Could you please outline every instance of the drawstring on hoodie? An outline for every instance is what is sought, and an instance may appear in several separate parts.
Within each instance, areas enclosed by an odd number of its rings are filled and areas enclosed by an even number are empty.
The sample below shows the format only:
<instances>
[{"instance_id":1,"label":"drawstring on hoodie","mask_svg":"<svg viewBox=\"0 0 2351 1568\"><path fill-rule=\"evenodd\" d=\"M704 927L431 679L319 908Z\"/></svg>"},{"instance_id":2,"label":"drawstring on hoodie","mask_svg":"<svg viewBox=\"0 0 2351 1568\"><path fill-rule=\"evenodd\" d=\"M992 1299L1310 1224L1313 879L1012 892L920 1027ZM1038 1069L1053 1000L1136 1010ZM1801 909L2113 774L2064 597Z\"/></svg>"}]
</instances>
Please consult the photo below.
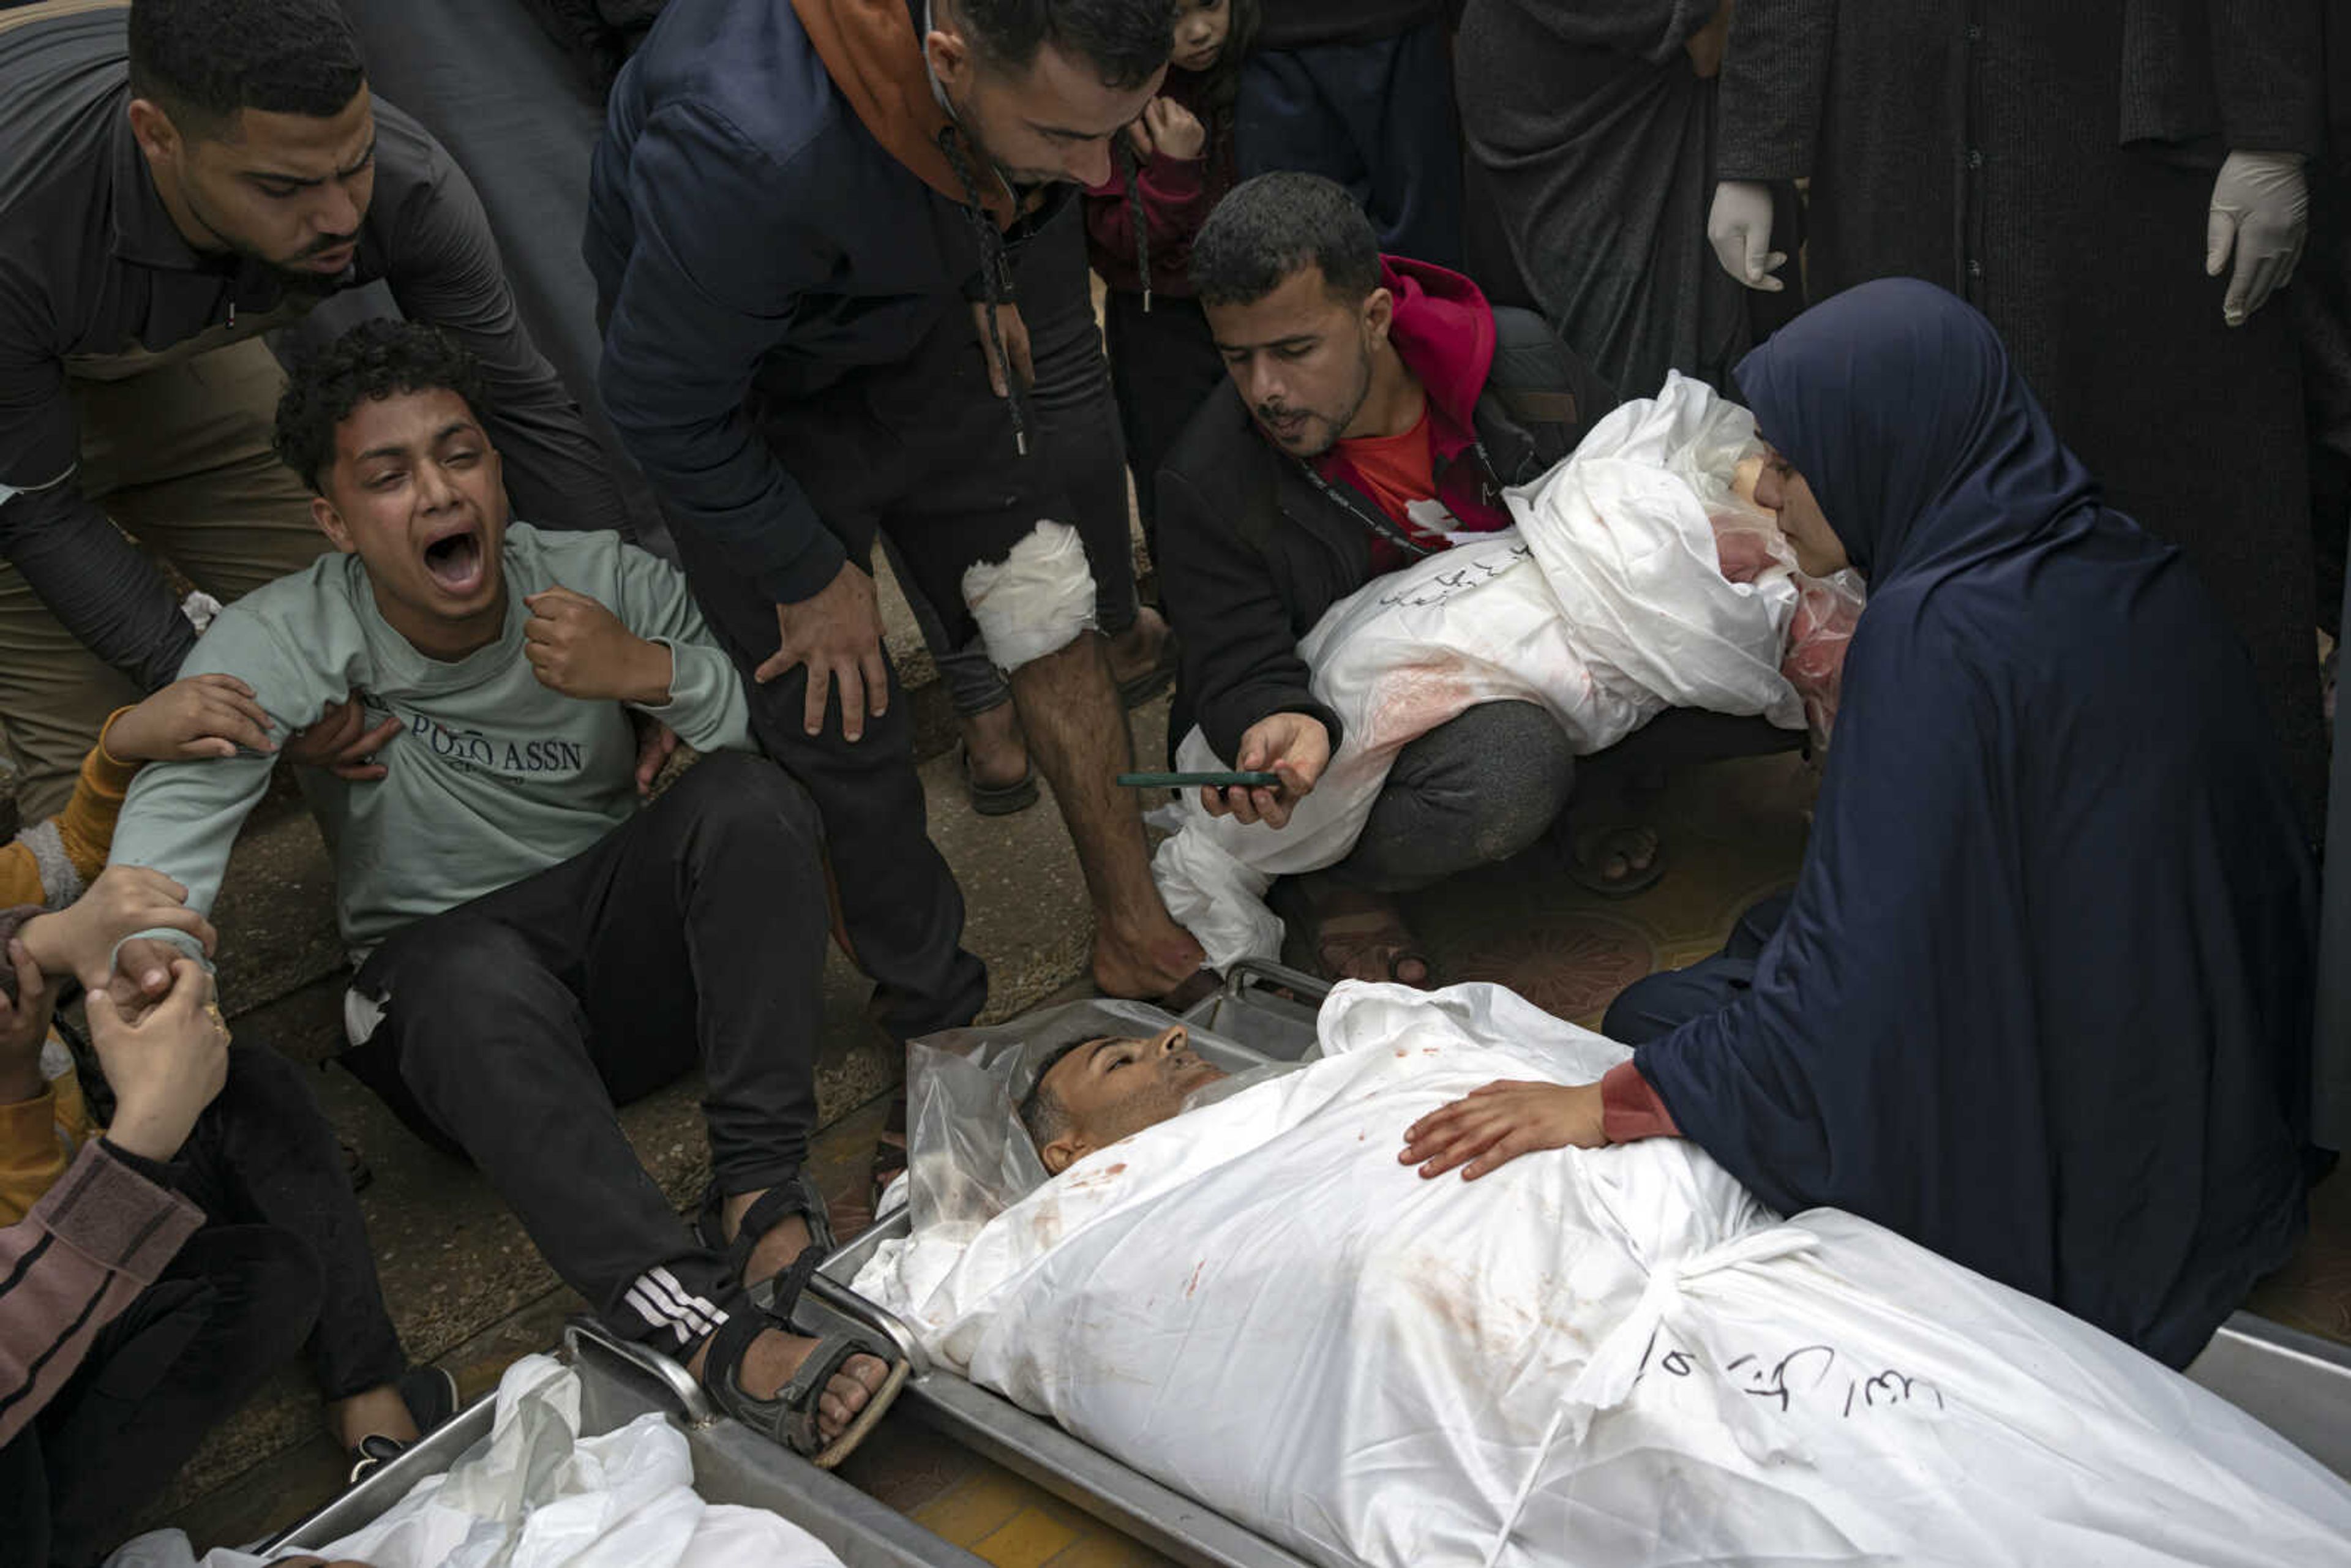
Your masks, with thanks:
<instances>
[{"instance_id":1,"label":"drawstring on hoodie","mask_svg":"<svg viewBox=\"0 0 2351 1568\"><path fill-rule=\"evenodd\" d=\"M1118 160L1123 166L1126 180L1125 200L1131 230L1134 235L1137 270L1142 282L1142 310L1146 314L1152 311L1153 294L1147 213L1141 186L1143 168L1142 160L1123 135L1114 144Z\"/></svg>"},{"instance_id":2,"label":"drawstring on hoodie","mask_svg":"<svg viewBox=\"0 0 2351 1568\"><path fill-rule=\"evenodd\" d=\"M1025 390L1005 350L998 319L1000 307L1018 302L1008 250L981 196L976 173L955 125L951 122L939 130L937 142L964 188L967 199L964 210L978 245L987 305L986 326L989 350L1003 372L1017 451L1023 458L1029 455Z\"/></svg>"}]
</instances>

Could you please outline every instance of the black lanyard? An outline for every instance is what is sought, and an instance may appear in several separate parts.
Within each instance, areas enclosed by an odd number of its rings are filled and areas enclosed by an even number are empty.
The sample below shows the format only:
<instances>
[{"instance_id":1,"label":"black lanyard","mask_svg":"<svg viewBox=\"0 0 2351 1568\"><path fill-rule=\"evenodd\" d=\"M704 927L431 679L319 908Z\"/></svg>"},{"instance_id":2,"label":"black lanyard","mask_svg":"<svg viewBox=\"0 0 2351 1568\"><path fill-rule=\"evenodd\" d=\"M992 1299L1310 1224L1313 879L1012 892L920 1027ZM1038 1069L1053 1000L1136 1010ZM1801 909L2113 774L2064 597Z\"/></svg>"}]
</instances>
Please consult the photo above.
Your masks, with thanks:
<instances>
[{"instance_id":1,"label":"black lanyard","mask_svg":"<svg viewBox=\"0 0 2351 1568\"><path fill-rule=\"evenodd\" d=\"M1416 560L1437 552L1412 538L1380 509L1362 504L1353 492L1329 483L1310 460L1296 459L1309 480L1324 497L1342 507L1372 532L1407 552ZM1490 501L1499 480L1482 439L1473 435L1471 448L1488 477L1482 494Z\"/></svg>"}]
</instances>

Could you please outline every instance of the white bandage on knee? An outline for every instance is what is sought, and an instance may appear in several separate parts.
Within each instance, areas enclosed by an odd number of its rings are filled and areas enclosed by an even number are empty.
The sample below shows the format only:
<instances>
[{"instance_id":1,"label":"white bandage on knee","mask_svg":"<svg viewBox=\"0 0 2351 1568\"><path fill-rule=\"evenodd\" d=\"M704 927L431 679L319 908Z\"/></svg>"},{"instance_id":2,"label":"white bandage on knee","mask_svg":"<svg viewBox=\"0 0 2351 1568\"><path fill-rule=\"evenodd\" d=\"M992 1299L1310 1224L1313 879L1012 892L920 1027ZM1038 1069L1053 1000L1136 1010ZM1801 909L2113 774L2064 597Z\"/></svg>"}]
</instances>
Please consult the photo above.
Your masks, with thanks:
<instances>
[{"instance_id":1,"label":"white bandage on knee","mask_svg":"<svg viewBox=\"0 0 2351 1568\"><path fill-rule=\"evenodd\" d=\"M991 663L1008 674L1067 646L1080 634L1096 629L1096 588L1081 541L1074 528L1050 520L1040 520L1000 564L979 563L968 568L961 583L965 601L977 622Z\"/></svg>"}]
</instances>

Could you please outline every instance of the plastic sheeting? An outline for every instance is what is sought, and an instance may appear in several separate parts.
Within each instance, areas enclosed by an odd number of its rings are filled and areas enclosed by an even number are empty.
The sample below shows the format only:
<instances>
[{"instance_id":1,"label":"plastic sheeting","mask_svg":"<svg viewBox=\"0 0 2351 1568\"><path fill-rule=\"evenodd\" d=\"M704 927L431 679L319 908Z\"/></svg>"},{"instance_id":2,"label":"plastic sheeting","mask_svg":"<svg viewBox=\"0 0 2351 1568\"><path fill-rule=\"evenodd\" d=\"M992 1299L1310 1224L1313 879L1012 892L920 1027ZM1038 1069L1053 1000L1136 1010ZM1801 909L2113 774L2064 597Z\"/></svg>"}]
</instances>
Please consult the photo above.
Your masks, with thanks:
<instances>
[{"instance_id":1,"label":"plastic sheeting","mask_svg":"<svg viewBox=\"0 0 2351 1568\"><path fill-rule=\"evenodd\" d=\"M1279 956L1283 925L1262 902L1272 878L1333 865L1352 849L1399 749L1475 704L1516 698L1543 705L1584 756L1614 745L1671 706L1766 716L1786 729L1804 724L1808 703L1781 673L1803 600L1807 632L1834 631L1829 601L1853 601L1841 624L1848 634L1859 601L1851 588L1806 590L1769 514L1732 493L1738 462L1760 452L1751 415L1700 383L1674 375L1657 398L1622 404L1543 478L1506 494L1518 528L1496 535L1463 536L1452 549L1377 579L1331 609L1300 644L1316 695L1342 716L1345 742L1282 830L1209 815L1187 794L1179 830L1155 852L1154 874L1170 914L1202 943L1211 967ZM1179 746L1176 765L1189 771L1223 767L1196 730ZM1810 679L1823 659L1801 663Z\"/></svg>"},{"instance_id":2,"label":"plastic sheeting","mask_svg":"<svg viewBox=\"0 0 2351 1568\"><path fill-rule=\"evenodd\" d=\"M1322 1013L1323 1060L1096 1153L1002 1213L966 1244L923 1234L880 1249L856 1287L907 1319L935 1356L1206 1505L1320 1563L1658 1566L1705 1561L2268 1564L2333 1560L2351 1535L2351 1488L2238 1410L2100 1332L1847 1215L1819 1209L1781 1222L1694 1146L1677 1139L1525 1156L1478 1182L1422 1179L1395 1157L1406 1124L1494 1078L1588 1082L1627 1053L1493 987L1435 992L1346 984Z\"/></svg>"},{"instance_id":3,"label":"plastic sheeting","mask_svg":"<svg viewBox=\"0 0 2351 1568\"><path fill-rule=\"evenodd\" d=\"M705 1503L692 1490L692 1461L685 1437L655 1412L598 1437L580 1437L580 1388L577 1375L547 1356L529 1356L513 1364L500 1383L492 1433L442 1476L428 1478L375 1521L314 1552L287 1552L272 1560L219 1548L196 1560L183 1532L154 1531L131 1542L109 1561L108 1568L246 1568L290 1556L357 1561L379 1568L730 1568L755 1563L765 1568L842 1568L838 1556L802 1529L765 1510Z\"/></svg>"},{"instance_id":4,"label":"plastic sheeting","mask_svg":"<svg viewBox=\"0 0 2351 1568\"><path fill-rule=\"evenodd\" d=\"M1055 1049L1076 1040L1116 1033L1151 1040L1177 1020L1147 1004L1104 998L1075 1002L1027 1015L1014 1024L944 1030L908 1044L909 1156L907 1201L913 1228L927 1237L966 1239L1050 1178L1018 1115L1018 1106L1035 1083L1040 1065ZM1185 1106L1196 1109L1290 1068L1278 1065L1241 1071L1187 1097Z\"/></svg>"}]
</instances>

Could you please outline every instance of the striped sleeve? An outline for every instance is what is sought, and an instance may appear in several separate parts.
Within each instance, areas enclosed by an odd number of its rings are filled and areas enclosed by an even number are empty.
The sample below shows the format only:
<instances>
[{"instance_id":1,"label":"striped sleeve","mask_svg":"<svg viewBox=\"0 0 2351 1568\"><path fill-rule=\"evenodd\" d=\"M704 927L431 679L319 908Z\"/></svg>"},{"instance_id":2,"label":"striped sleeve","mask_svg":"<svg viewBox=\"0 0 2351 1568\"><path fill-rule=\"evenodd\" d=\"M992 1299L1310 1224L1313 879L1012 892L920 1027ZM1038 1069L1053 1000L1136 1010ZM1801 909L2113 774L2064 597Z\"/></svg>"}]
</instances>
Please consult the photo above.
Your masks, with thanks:
<instances>
[{"instance_id":1,"label":"striped sleeve","mask_svg":"<svg viewBox=\"0 0 2351 1568\"><path fill-rule=\"evenodd\" d=\"M157 1275L204 1218L194 1205L135 1171L102 1140L86 1145L66 1174L21 1222L0 1230L0 1447L20 1432L78 1365L98 1332Z\"/></svg>"}]
</instances>

